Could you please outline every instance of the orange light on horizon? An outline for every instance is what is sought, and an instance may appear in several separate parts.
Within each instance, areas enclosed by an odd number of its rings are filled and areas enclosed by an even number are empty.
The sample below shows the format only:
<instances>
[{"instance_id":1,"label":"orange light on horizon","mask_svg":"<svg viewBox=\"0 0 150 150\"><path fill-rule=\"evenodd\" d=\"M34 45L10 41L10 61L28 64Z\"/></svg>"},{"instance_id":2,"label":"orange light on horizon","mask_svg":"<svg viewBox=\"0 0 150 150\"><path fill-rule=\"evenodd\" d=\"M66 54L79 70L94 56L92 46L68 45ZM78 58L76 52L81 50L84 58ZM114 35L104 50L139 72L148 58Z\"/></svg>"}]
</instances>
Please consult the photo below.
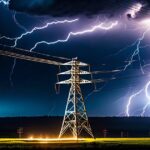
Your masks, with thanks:
<instances>
[{"instance_id":1,"label":"orange light on horizon","mask_svg":"<svg viewBox=\"0 0 150 150\"><path fill-rule=\"evenodd\" d=\"M29 140L34 141L76 141L81 140L79 141L84 140L86 139L84 138L68 138L70 137L66 138L54 138L44 137L46 138L39 137L35 137L31 136L27 138L27 140L31 141Z\"/></svg>"}]
</instances>

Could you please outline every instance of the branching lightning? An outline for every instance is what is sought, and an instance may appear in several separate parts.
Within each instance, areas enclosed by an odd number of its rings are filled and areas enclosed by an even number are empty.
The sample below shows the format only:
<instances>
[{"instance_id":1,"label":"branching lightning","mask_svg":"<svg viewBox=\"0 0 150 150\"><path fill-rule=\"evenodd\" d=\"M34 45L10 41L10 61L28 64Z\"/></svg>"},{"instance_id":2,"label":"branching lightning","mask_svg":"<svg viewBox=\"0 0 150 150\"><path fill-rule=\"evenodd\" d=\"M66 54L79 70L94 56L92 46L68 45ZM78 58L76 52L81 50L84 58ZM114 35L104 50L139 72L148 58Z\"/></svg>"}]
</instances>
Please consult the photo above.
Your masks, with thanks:
<instances>
[{"instance_id":1,"label":"branching lightning","mask_svg":"<svg viewBox=\"0 0 150 150\"><path fill-rule=\"evenodd\" d=\"M144 39L146 35L150 30L150 28L148 28L142 35L141 37L136 40L137 41L132 44L137 46L136 47L136 48L131 56L129 61L127 65L125 65L124 70L124 71L133 63L135 55L136 57L137 55L139 60L141 72L144 74L145 73L142 65L141 62L140 54L138 53L140 53L140 49L143 48L147 47L150 45L142 46L141 47L141 43ZM129 112L131 103L136 96L140 94L144 91L145 91L146 99L147 97L148 101L145 106L144 106L142 110L143 110L141 114L142 117L146 111L146 110L150 104L150 97L148 93L148 88L150 85L150 81L146 84L145 88L142 89L136 93L135 93L129 97L128 102L126 108L126 114L129 118L130 114Z\"/></svg>"},{"instance_id":2,"label":"branching lightning","mask_svg":"<svg viewBox=\"0 0 150 150\"><path fill-rule=\"evenodd\" d=\"M129 61L127 65L125 65L124 70L124 71L133 63L134 59L134 57L138 55L139 60L140 64L140 67L143 74L144 74L143 68L142 67L141 63L140 59L141 61L140 57L139 52L140 54L140 49L141 43L144 39L146 34L150 31L150 28L148 28L142 35L138 40L137 39L135 43L134 41L134 45L136 42L136 45L137 43L136 48L131 56Z\"/></svg>"},{"instance_id":3,"label":"branching lightning","mask_svg":"<svg viewBox=\"0 0 150 150\"><path fill-rule=\"evenodd\" d=\"M105 30L105 31L113 29L114 27L118 25L118 21L115 21L108 25L104 24L106 23L101 23L83 30L75 32L76 31L70 31L64 39L57 39L59 40L48 42L50 41L40 41L36 43L35 44L30 50L30 52L36 49L39 45L43 44L50 45L55 45L55 44L68 42L71 38L87 34L92 33L98 30ZM80 19L66 20L61 20L49 22L42 26L36 27L30 30L27 30L24 26L20 24L16 18L16 13L14 13L13 17L14 21L19 28L24 30L24 33L17 37L13 37L1 36L0 39L1 40L3 39L12 41L14 42L12 46L13 48L17 47L19 41L23 39L24 37L32 34L37 31L46 29L50 26L60 24L72 23L77 21ZM134 61L136 61L134 59L137 55L140 66L140 68L143 75L145 73L141 62L140 51L143 48L150 45L142 46L141 44L145 38L146 34L150 31L150 28L147 28L139 38L130 45L125 48L120 50L117 54L130 47L130 48L136 47L133 51L133 52L130 56L129 60L128 60L126 65L124 66L122 71L126 71L129 66L131 66ZM141 115L142 116L144 115L147 109L150 104L150 96L148 92L148 90L150 86L150 80L145 86L144 88L135 93L129 97L126 107L126 114L129 118L130 114L130 107L132 104L132 103L136 96L137 96L144 92L148 101L142 110ZM132 18L135 18L137 13L141 10L142 6L140 3L136 4L134 8L127 12L128 13L130 14ZM14 60L10 74L10 78L9 78L11 85L12 87L13 85L12 76L13 76L16 63L16 59L14 59ZM6 6L8 6L10 0L0 0L0 4L2 4ZM150 21L150 20L146 20L147 25L149 25ZM92 91L87 97L94 93L96 91ZM99 89L97 90L100 91L103 87Z\"/></svg>"},{"instance_id":4,"label":"branching lightning","mask_svg":"<svg viewBox=\"0 0 150 150\"><path fill-rule=\"evenodd\" d=\"M60 39L52 42L42 41L38 42L34 45L35 46L31 48L30 51L33 51L38 45L42 44L53 45L59 43L63 43L68 42L68 41L71 37L76 36L82 35L94 32L98 30L109 30L113 28L118 25L118 21L113 22L115 23L111 23L111 25L107 26L104 25L104 23L101 23L92 27L92 28L77 32L69 32L69 33L65 39Z\"/></svg>"},{"instance_id":5,"label":"branching lightning","mask_svg":"<svg viewBox=\"0 0 150 150\"><path fill-rule=\"evenodd\" d=\"M18 40L22 39L24 36L31 34L36 31L38 30L42 30L47 28L52 25L60 24L71 23L78 21L80 19L66 20L67 19L60 21L54 21L50 22L43 26L39 27L35 27L31 30L30 31L26 31L25 27L24 27L20 24L19 23L16 19L16 15L15 17L16 14L14 14L14 21L18 27L19 27L24 30L25 30L25 33L21 34L19 37L13 38L8 37L4 36L0 37L0 40L3 39L14 41L14 45L13 46L11 46L15 48L17 45ZM14 71L16 63L16 59L14 59L14 62L11 70L9 79L10 81L11 86L13 86L12 76L14 73Z\"/></svg>"},{"instance_id":6,"label":"branching lightning","mask_svg":"<svg viewBox=\"0 0 150 150\"><path fill-rule=\"evenodd\" d=\"M144 91L145 94L147 99L148 99L148 101L143 108L140 116L144 116L145 113L147 108L149 107L150 103L150 96L148 90L150 86L150 81L148 81L145 87L146 88L144 88L138 92L130 96L130 98L129 98L126 110L126 115L129 117L130 116L129 111L129 107L130 109L131 102L133 99L134 98L140 94Z\"/></svg>"},{"instance_id":7,"label":"branching lightning","mask_svg":"<svg viewBox=\"0 0 150 150\"><path fill-rule=\"evenodd\" d=\"M42 30L47 28L52 25L61 24L68 23L72 23L77 21L80 19L74 19L72 20L68 20L56 21L50 22L43 26L39 27L35 27L30 31L28 31L20 35L19 37L15 38L15 44L12 46L14 47L18 46L17 45L18 40L22 39L24 36L31 34L36 31L38 30Z\"/></svg>"},{"instance_id":8,"label":"branching lightning","mask_svg":"<svg viewBox=\"0 0 150 150\"><path fill-rule=\"evenodd\" d=\"M38 27L35 27L29 31L25 32L19 36L14 38L12 38L4 36L0 37L0 39L4 39L11 40L13 41L14 39L14 45L11 47L16 47L17 45L18 40L20 40L25 36L33 33L38 30L42 30L47 28L52 25L63 24L68 23L72 23L77 21L80 19L67 20L66 18L65 20L59 21L54 21L46 23L46 25Z\"/></svg>"},{"instance_id":9,"label":"branching lightning","mask_svg":"<svg viewBox=\"0 0 150 150\"><path fill-rule=\"evenodd\" d=\"M143 89L139 91L130 96L126 107L126 114L129 118L130 114L130 113L129 110L130 112L130 107L131 103L135 97L143 92Z\"/></svg>"},{"instance_id":10,"label":"branching lightning","mask_svg":"<svg viewBox=\"0 0 150 150\"><path fill-rule=\"evenodd\" d=\"M0 40L3 39L4 39L12 41L16 40L16 38L11 38L6 36L2 36L1 35Z\"/></svg>"},{"instance_id":11,"label":"branching lightning","mask_svg":"<svg viewBox=\"0 0 150 150\"><path fill-rule=\"evenodd\" d=\"M141 116L143 116L145 114L146 110L150 104L150 96L148 92L148 89L150 85L150 81L146 84L145 89L145 93L146 97L148 100L148 101L144 107L143 108L143 112L142 110Z\"/></svg>"},{"instance_id":12,"label":"branching lightning","mask_svg":"<svg viewBox=\"0 0 150 150\"><path fill-rule=\"evenodd\" d=\"M11 70L9 78L10 82L10 84L13 88L13 83L12 78L14 71L16 63L16 59L14 59L14 60ZM8 6L10 1L11 0L0 0L0 5L1 3L4 4L6 6ZM14 13L14 17L13 18L15 23L17 23L15 24L21 28L24 27L20 25L16 19L16 13ZM0 37L0 39L3 39L4 38L8 40L14 40L14 39L4 36L2 37Z\"/></svg>"}]
</instances>

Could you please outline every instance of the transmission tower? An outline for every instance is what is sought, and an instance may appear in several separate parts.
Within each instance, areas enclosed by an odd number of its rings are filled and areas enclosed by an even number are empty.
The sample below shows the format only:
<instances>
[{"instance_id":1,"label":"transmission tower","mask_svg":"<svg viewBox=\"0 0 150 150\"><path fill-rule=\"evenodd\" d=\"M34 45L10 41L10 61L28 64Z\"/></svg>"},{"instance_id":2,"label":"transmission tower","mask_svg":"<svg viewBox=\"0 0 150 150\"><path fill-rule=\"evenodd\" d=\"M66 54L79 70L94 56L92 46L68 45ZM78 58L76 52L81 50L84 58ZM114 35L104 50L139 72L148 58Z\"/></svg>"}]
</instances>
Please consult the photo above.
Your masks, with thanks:
<instances>
[{"instance_id":1,"label":"transmission tower","mask_svg":"<svg viewBox=\"0 0 150 150\"><path fill-rule=\"evenodd\" d=\"M81 62L76 59L72 59L72 61L62 64L64 66L71 66L71 69L67 71L59 73L58 75L71 75L71 77L69 80L65 80L57 83L58 85L63 84L69 84L71 85L67 101L64 117L59 137L60 138L69 132L70 132L73 137L77 139L78 138L82 135L88 134L90 137L94 138L90 125L88 119L84 102L84 99L81 91L80 84L90 84L93 82L89 80L80 79L80 75L91 75L90 71L84 71L79 69L82 67L90 66L88 64L84 63Z\"/></svg>"}]
</instances>

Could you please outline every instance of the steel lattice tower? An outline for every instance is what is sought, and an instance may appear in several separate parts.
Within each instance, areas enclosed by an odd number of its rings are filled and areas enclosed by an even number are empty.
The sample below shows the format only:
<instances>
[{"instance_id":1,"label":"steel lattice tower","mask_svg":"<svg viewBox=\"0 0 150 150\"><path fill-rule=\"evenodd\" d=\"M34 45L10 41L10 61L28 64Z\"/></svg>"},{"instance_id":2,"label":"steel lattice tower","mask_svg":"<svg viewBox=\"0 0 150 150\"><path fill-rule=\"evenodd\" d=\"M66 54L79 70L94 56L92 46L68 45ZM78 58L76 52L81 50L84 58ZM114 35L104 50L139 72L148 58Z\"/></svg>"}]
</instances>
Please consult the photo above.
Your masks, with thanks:
<instances>
[{"instance_id":1,"label":"steel lattice tower","mask_svg":"<svg viewBox=\"0 0 150 150\"><path fill-rule=\"evenodd\" d=\"M93 138L94 137L89 123L84 102L84 99L81 91L80 84L87 84L92 83L92 81L86 80L80 78L80 75L91 75L90 71L86 71L80 70L80 67L90 66L88 64L77 61L77 59L72 59L72 61L63 64L63 66L71 66L71 69L65 72L62 72L57 75L71 75L71 78L68 80L63 81L56 83L59 84L69 84L71 85L67 101L64 117L59 137L60 138L65 135L66 131L70 131L73 136L73 138L77 138L76 139L80 137L82 132L87 133Z\"/></svg>"}]
</instances>

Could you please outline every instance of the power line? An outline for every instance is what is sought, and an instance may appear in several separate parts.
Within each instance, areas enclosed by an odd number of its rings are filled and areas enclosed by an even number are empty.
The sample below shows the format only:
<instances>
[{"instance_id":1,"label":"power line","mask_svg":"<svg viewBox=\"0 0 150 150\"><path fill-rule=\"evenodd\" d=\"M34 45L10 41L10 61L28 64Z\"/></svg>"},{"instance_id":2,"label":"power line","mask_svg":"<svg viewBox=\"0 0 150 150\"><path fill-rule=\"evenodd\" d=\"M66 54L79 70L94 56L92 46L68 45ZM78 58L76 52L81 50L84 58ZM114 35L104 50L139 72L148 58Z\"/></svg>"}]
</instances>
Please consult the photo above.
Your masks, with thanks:
<instances>
[{"instance_id":1,"label":"power line","mask_svg":"<svg viewBox=\"0 0 150 150\"><path fill-rule=\"evenodd\" d=\"M8 48L15 50L18 50L23 52L27 52L33 54L35 54L43 56L55 58L65 60L69 61L67 60L72 60L70 58L62 57L51 55L38 52L33 52L35 51L30 52L29 50L20 48L14 48L10 46L1 44L0 45L3 46L4 49L5 47Z\"/></svg>"}]
</instances>

